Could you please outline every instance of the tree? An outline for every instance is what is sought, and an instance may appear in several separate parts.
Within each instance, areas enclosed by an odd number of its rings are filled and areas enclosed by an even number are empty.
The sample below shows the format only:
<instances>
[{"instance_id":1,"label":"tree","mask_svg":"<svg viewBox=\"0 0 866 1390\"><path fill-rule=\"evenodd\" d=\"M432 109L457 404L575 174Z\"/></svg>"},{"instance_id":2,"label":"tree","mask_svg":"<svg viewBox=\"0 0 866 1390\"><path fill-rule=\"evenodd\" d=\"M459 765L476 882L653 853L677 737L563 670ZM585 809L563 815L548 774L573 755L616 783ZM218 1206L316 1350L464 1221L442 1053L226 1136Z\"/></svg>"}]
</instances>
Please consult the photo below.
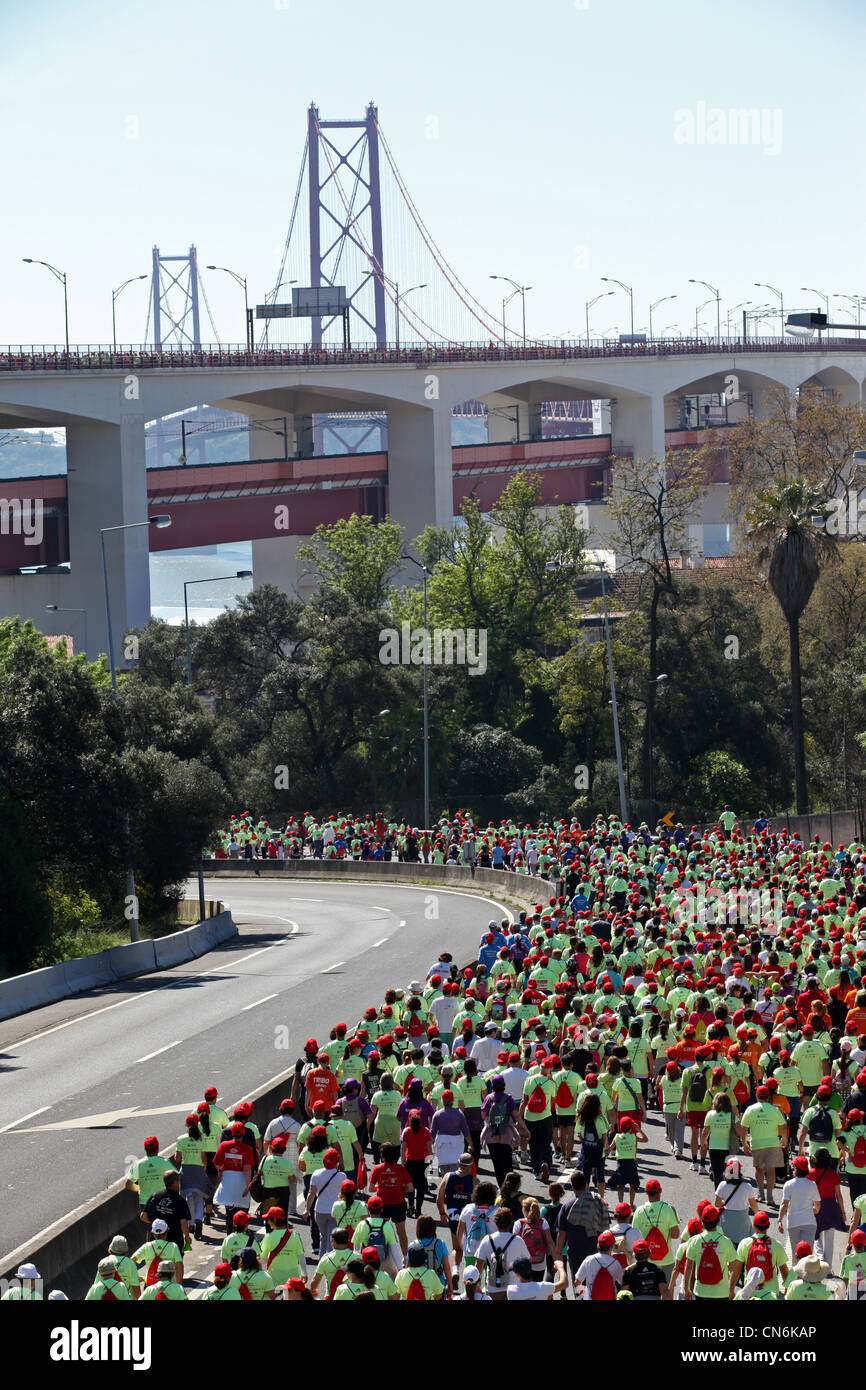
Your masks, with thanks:
<instances>
[{"instance_id":1,"label":"tree","mask_svg":"<svg viewBox=\"0 0 866 1390\"><path fill-rule=\"evenodd\" d=\"M755 548L758 565L768 564L767 581L780 606L788 627L791 685L791 711L797 814L807 814L808 806L803 728L800 641L799 624L823 568L837 560L837 541L822 526L832 508L824 488L811 483L802 475L778 477L769 487L756 490L753 504L745 515L749 537ZM815 525L815 517L821 518L821 525Z\"/></svg>"},{"instance_id":2,"label":"tree","mask_svg":"<svg viewBox=\"0 0 866 1390\"><path fill-rule=\"evenodd\" d=\"M612 462L613 484L607 507L613 522L617 550L625 554L623 569L640 574L648 591L647 612L649 643L642 755L642 786L645 799L655 801L653 745L658 668L659 609L662 601L676 601L678 590L677 575L672 562L688 549L688 525L699 513L700 502L707 488L707 451L673 451L661 464L653 458L615 458Z\"/></svg>"},{"instance_id":3,"label":"tree","mask_svg":"<svg viewBox=\"0 0 866 1390\"><path fill-rule=\"evenodd\" d=\"M17 974L27 969L35 956L50 937L52 919L51 908L39 884L37 842L22 804L0 782L0 977Z\"/></svg>"},{"instance_id":4,"label":"tree","mask_svg":"<svg viewBox=\"0 0 866 1390\"><path fill-rule=\"evenodd\" d=\"M349 518L317 527L310 544L300 544L297 549L298 558L309 564L317 578L320 592L332 589L341 593L361 609L378 610L386 608L392 580L398 569L403 537L402 528L388 518L377 522L372 516L352 514Z\"/></svg>"}]
</instances>

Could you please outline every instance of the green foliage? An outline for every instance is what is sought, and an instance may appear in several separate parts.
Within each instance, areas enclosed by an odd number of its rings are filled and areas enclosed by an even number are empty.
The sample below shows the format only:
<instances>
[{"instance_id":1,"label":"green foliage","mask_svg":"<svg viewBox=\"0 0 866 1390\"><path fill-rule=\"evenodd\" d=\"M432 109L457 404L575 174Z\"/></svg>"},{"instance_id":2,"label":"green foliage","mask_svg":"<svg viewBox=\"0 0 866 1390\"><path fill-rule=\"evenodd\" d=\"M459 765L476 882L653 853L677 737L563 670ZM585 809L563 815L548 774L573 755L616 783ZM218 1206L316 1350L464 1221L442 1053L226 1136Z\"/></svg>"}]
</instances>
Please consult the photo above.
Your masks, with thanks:
<instances>
[{"instance_id":1,"label":"green foliage","mask_svg":"<svg viewBox=\"0 0 866 1390\"><path fill-rule=\"evenodd\" d=\"M392 578L397 571L402 542L402 531L398 524L387 518L377 523L372 516L353 514L350 518L317 527L310 544L300 544L297 549L298 558L307 563L316 575L319 594L334 590L361 608L373 610L386 608Z\"/></svg>"},{"instance_id":2,"label":"green foliage","mask_svg":"<svg viewBox=\"0 0 866 1390\"><path fill-rule=\"evenodd\" d=\"M715 816L722 811L725 805L742 806L750 804L752 786L748 769L724 751L716 750L703 755L698 759L693 776L689 782L688 794L692 803L705 809L710 815Z\"/></svg>"},{"instance_id":3,"label":"green foliage","mask_svg":"<svg viewBox=\"0 0 866 1390\"><path fill-rule=\"evenodd\" d=\"M52 921L50 904L38 883L38 859L34 837L23 806L0 781L0 976L14 975L28 969L34 957L50 938Z\"/></svg>"}]
</instances>

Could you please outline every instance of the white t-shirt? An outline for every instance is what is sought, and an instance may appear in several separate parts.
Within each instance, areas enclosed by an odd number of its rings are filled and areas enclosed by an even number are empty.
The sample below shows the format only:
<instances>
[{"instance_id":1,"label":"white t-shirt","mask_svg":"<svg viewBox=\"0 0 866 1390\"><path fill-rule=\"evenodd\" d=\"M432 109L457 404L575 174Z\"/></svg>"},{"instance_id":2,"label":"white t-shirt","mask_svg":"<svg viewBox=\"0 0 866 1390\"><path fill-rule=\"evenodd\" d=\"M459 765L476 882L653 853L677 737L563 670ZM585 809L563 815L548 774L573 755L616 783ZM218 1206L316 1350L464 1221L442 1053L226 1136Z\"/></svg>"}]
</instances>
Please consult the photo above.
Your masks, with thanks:
<instances>
[{"instance_id":1,"label":"white t-shirt","mask_svg":"<svg viewBox=\"0 0 866 1390\"><path fill-rule=\"evenodd\" d=\"M485 1211L473 1203L469 1203L461 1210L459 1219L464 1225L464 1256L475 1257L484 1238L472 1235L473 1227L483 1221L486 1227L485 1235L489 1235L495 1230L494 1221L494 1215L496 1208L492 1205Z\"/></svg>"},{"instance_id":2,"label":"white t-shirt","mask_svg":"<svg viewBox=\"0 0 866 1390\"><path fill-rule=\"evenodd\" d=\"M757 1191L755 1185L748 1179L744 1179L735 1190L735 1185L727 1180L723 1180L716 1188L716 1195L723 1199L728 1210L735 1211L745 1211L748 1207L749 1198Z\"/></svg>"},{"instance_id":3,"label":"white t-shirt","mask_svg":"<svg viewBox=\"0 0 866 1390\"><path fill-rule=\"evenodd\" d=\"M316 1213L323 1215L330 1214L334 1203L339 1199L341 1183L347 1179L347 1175L340 1170L328 1169L323 1168L313 1173L310 1177L310 1187L316 1192Z\"/></svg>"},{"instance_id":4,"label":"white t-shirt","mask_svg":"<svg viewBox=\"0 0 866 1390\"><path fill-rule=\"evenodd\" d=\"M510 1272L515 1261L522 1258L529 1259L528 1249L522 1238L512 1232L503 1232L496 1230L481 1241L476 1253L478 1264L487 1264L487 1289L500 1292L505 1290L507 1285L515 1281ZM504 1282L500 1285L496 1284L494 1259L496 1250L502 1250L506 1274Z\"/></svg>"},{"instance_id":5,"label":"white t-shirt","mask_svg":"<svg viewBox=\"0 0 866 1390\"><path fill-rule=\"evenodd\" d=\"M576 1281L586 1284L583 1297L584 1301L590 1301L592 1296L592 1288L597 1274L602 1267L608 1270L616 1286L621 1284L623 1272L620 1262L611 1256L598 1253L586 1257L576 1272Z\"/></svg>"},{"instance_id":6,"label":"white t-shirt","mask_svg":"<svg viewBox=\"0 0 866 1390\"><path fill-rule=\"evenodd\" d=\"M429 1011L441 1032L450 1033L452 1029L453 1020L461 1005L460 1000L454 996L436 996L431 1003Z\"/></svg>"},{"instance_id":7,"label":"white t-shirt","mask_svg":"<svg viewBox=\"0 0 866 1390\"><path fill-rule=\"evenodd\" d=\"M510 1066L501 1073L504 1078L506 1093L518 1104L522 1101L524 1084L529 1074L527 1070L519 1066Z\"/></svg>"},{"instance_id":8,"label":"white t-shirt","mask_svg":"<svg viewBox=\"0 0 866 1390\"><path fill-rule=\"evenodd\" d=\"M813 1202L820 1202L820 1194L816 1183L807 1177L797 1176L785 1182L782 1191L782 1200L790 1203L785 1217L789 1227L808 1226L815 1220Z\"/></svg>"},{"instance_id":9,"label":"white t-shirt","mask_svg":"<svg viewBox=\"0 0 866 1390\"><path fill-rule=\"evenodd\" d=\"M548 1301L552 1298L555 1291L555 1283L544 1281L523 1281L509 1284L506 1292L508 1301Z\"/></svg>"}]
</instances>

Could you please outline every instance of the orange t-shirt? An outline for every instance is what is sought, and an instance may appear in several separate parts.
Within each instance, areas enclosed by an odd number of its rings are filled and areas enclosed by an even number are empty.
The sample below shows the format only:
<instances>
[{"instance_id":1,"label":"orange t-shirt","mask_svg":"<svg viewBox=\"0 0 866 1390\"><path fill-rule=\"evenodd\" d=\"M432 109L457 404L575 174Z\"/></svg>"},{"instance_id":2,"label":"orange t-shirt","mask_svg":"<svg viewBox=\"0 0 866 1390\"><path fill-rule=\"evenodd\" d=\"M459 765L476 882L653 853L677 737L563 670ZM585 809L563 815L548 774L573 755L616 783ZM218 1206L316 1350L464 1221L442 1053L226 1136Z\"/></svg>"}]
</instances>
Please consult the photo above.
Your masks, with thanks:
<instances>
[{"instance_id":1,"label":"orange t-shirt","mask_svg":"<svg viewBox=\"0 0 866 1390\"><path fill-rule=\"evenodd\" d=\"M307 1075L305 1083L307 1094L307 1104L308 1112L312 1114L312 1107L318 1101L323 1101L329 1110L338 1096L339 1085L335 1076L328 1068L318 1067L310 1070Z\"/></svg>"}]
</instances>

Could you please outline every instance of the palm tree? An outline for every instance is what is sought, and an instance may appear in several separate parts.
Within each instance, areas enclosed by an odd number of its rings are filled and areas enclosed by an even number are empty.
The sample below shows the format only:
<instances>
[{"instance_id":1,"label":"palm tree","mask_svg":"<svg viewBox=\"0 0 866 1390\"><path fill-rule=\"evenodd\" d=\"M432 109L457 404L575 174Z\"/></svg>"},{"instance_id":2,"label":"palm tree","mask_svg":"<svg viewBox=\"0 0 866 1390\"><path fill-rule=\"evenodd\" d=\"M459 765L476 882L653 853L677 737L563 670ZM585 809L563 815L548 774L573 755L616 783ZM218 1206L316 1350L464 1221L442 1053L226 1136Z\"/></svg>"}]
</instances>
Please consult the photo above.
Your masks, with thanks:
<instances>
[{"instance_id":1,"label":"palm tree","mask_svg":"<svg viewBox=\"0 0 866 1390\"><path fill-rule=\"evenodd\" d=\"M759 564L769 563L767 579L788 624L792 697L791 709L797 814L806 814L808 810L803 732L799 624L823 568L838 559L838 542L823 526L833 507L823 489L811 483L801 474L778 478L770 487L756 491L754 502L746 518L749 534L756 544Z\"/></svg>"}]
</instances>

